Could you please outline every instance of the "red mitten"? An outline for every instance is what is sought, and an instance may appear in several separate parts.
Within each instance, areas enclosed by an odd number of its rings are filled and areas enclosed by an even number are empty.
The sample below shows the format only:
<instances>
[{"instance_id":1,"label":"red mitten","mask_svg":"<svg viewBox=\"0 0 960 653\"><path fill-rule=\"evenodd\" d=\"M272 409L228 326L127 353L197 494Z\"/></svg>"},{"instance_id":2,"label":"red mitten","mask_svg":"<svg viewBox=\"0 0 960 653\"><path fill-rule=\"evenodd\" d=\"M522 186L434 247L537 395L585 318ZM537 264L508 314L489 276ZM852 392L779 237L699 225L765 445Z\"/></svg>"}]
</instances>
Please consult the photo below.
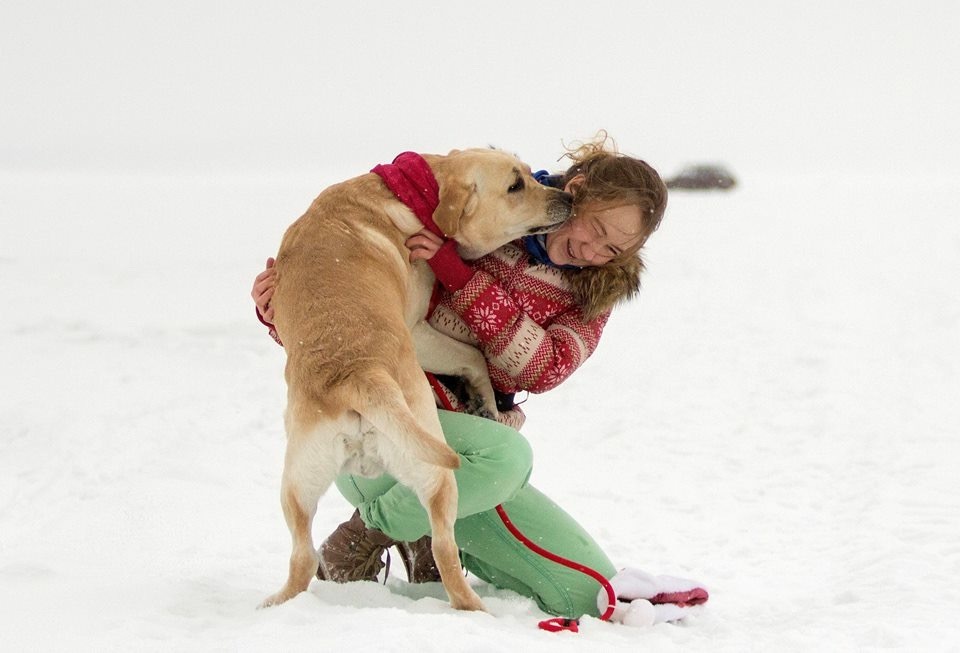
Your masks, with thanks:
<instances>
[{"instance_id":1,"label":"red mitten","mask_svg":"<svg viewBox=\"0 0 960 653\"><path fill-rule=\"evenodd\" d=\"M662 575L654 576L635 568L623 568L610 581L617 598L617 605L610 620L632 626L647 626L667 621L677 621L683 619L696 611L696 607L707 602L709 595L706 589L701 584L691 580ZM601 611L606 609L608 598L604 589L598 595L598 606Z\"/></svg>"},{"instance_id":2,"label":"red mitten","mask_svg":"<svg viewBox=\"0 0 960 653\"><path fill-rule=\"evenodd\" d=\"M454 240L447 240L427 262L433 271L436 277L448 291L453 292L461 290L470 280L474 273L473 269L461 259L456 249L457 245Z\"/></svg>"},{"instance_id":3,"label":"red mitten","mask_svg":"<svg viewBox=\"0 0 960 653\"><path fill-rule=\"evenodd\" d=\"M284 346L278 334L274 325L266 320L261 314L259 308L255 308L257 317L259 321L269 329L268 333L275 341L279 345Z\"/></svg>"}]
</instances>

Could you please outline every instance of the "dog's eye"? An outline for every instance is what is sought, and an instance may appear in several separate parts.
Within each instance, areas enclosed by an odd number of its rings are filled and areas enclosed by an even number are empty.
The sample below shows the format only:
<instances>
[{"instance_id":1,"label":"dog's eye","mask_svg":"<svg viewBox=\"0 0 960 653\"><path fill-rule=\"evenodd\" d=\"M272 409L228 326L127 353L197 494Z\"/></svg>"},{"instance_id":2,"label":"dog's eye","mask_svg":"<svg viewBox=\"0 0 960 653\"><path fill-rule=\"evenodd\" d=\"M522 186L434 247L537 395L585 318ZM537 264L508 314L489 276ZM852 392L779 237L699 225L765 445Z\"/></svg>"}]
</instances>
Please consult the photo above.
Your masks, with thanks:
<instances>
[{"instance_id":1,"label":"dog's eye","mask_svg":"<svg viewBox=\"0 0 960 653\"><path fill-rule=\"evenodd\" d=\"M507 193L514 193L519 192L523 190L525 186L523 178L518 177L514 184L509 187Z\"/></svg>"}]
</instances>

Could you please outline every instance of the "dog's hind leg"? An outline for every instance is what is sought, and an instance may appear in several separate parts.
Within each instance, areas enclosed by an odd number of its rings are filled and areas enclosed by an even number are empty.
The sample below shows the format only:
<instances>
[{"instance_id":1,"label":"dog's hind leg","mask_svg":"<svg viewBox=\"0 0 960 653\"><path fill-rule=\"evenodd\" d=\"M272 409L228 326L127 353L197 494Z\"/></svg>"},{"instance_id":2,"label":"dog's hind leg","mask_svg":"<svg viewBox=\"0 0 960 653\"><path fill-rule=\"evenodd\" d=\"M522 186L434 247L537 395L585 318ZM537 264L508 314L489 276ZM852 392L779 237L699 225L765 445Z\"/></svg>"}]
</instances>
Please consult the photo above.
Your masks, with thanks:
<instances>
[{"instance_id":1,"label":"dog's hind leg","mask_svg":"<svg viewBox=\"0 0 960 653\"><path fill-rule=\"evenodd\" d=\"M430 517L432 536L432 551L444 586L448 594L452 607L459 610L486 611L482 601L466 580L459 561L459 550L454 537L454 523L456 519L457 497L457 488L453 472L435 468L439 479L432 495L420 498Z\"/></svg>"},{"instance_id":2,"label":"dog's hind leg","mask_svg":"<svg viewBox=\"0 0 960 653\"><path fill-rule=\"evenodd\" d=\"M454 472L420 460L412 460L393 446L385 437L380 449L389 470L396 479L414 491L427 513L431 528L433 556L453 608L461 610L485 611L483 603L465 578L460 564L458 547L454 535L454 524L456 519L458 494Z\"/></svg>"},{"instance_id":3,"label":"dog's hind leg","mask_svg":"<svg viewBox=\"0 0 960 653\"><path fill-rule=\"evenodd\" d=\"M432 550L442 582L453 608L461 610L486 611L482 601L467 581L460 564L459 553L454 534L454 526L457 516L458 490L453 469L421 463L410 469L410 479L398 479L413 489L427 512L431 527ZM445 442L442 429L434 403L433 395L424 377L418 368L413 368L404 386L408 403L427 432L440 441ZM485 374L485 363L481 368Z\"/></svg>"},{"instance_id":4,"label":"dog's hind leg","mask_svg":"<svg viewBox=\"0 0 960 653\"><path fill-rule=\"evenodd\" d=\"M412 489L427 512L431 526L434 558L452 606L461 610L484 610L483 604L462 573L454 531L457 509L457 485L452 469L459 467L460 461L456 453L446 444L429 385L415 360L410 360L408 366L400 370L399 386L386 375L370 374L369 378L377 382L376 391L365 389L367 410L364 415L382 435L374 440L377 458L400 483Z\"/></svg>"},{"instance_id":5,"label":"dog's hind leg","mask_svg":"<svg viewBox=\"0 0 960 653\"><path fill-rule=\"evenodd\" d=\"M291 428L288 421L288 440L281 486L281 502L284 516L292 538L292 550L290 558L288 579L280 591L264 600L260 607L265 607L285 602L306 589L317 571L319 561L312 538L312 524L319 499L329 487L338 472L337 457L330 452L329 433L329 425L312 427L308 429Z\"/></svg>"}]
</instances>

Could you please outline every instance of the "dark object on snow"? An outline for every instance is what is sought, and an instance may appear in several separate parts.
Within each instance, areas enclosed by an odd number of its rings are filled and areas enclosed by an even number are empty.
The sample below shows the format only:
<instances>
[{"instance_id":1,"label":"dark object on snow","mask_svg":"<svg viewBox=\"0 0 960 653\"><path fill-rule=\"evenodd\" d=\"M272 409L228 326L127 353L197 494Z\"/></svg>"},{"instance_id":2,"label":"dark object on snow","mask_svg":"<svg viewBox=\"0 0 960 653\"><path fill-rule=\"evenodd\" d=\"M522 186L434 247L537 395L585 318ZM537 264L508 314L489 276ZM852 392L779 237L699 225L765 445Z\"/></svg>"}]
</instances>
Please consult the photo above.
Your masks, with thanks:
<instances>
[{"instance_id":1,"label":"dark object on snow","mask_svg":"<svg viewBox=\"0 0 960 653\"><path fill-rule=\"evenodd\" d=\"M732 174L725 167L718 165L693 165L683 169L675 176L664 181L669 189L706 190L717 189L726 190L736 186L736 181Z\"/></svg>"}]
</instances>

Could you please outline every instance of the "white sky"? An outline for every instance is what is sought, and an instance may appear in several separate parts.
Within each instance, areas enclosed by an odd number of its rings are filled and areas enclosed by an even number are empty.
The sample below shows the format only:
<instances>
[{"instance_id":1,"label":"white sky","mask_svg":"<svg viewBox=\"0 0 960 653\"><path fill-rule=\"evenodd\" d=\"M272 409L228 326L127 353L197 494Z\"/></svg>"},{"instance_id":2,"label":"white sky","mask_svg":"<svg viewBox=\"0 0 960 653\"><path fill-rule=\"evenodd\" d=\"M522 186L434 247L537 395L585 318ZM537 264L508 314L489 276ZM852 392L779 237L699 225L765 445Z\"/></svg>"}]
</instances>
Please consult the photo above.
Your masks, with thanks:
<instances>
[{"instance_id":1,"label":"white sky","mask_svg":"<svg viewBox=\"0 0 960 653\"><path fill-rule=\"evenodd\" d=\"M360 171L401 150L444 151L453 147L494 144L512 149L535 166L554 167L562 144L606 128L626 151L646 158L667 172L688 161L719 160L738 168L789 170L939 170L958 168L960 96L960 4L949 0L922 2L829 1L543 2L296 2L110 1L66 2L5 0L0 7L0 168L187 169L215 173L236 170L298 170L336 166Z\"/></svg>"}]
</instances>

